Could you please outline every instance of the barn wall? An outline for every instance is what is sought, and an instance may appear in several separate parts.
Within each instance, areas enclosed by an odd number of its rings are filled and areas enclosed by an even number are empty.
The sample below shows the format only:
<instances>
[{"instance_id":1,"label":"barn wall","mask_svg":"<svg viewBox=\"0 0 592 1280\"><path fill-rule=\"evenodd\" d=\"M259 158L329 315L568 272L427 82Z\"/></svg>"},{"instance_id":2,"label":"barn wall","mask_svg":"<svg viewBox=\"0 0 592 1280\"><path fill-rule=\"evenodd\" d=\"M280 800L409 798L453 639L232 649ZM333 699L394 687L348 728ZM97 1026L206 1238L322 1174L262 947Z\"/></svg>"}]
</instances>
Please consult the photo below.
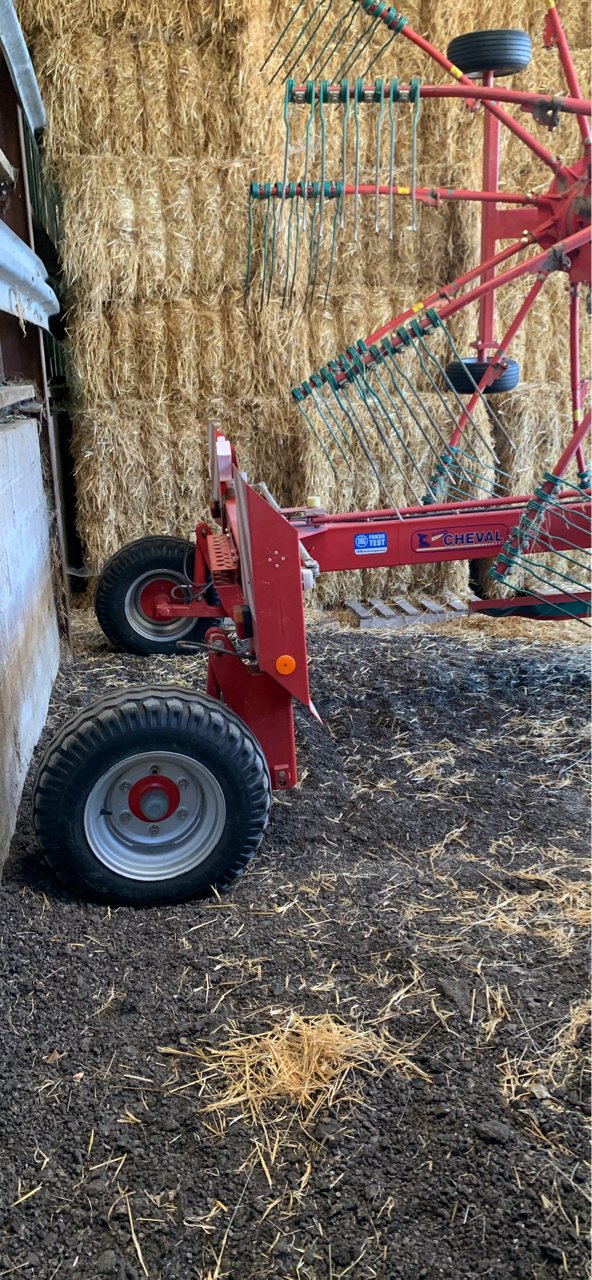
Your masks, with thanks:
<instances>
[{"instance_id":1,"label":"barn wall","mask_svg":"<svg viewBox=\"0 0 592 1280\"><path fill-rule=\"evenodd\" d=\"M0 869L5 859L16 820L18 805L31 756L44 724L53 681L57 671L59 656L58 632L51 577L48 510L43 486L37 422L31 419L0 425Z\"/></svg>"}]
</instances>

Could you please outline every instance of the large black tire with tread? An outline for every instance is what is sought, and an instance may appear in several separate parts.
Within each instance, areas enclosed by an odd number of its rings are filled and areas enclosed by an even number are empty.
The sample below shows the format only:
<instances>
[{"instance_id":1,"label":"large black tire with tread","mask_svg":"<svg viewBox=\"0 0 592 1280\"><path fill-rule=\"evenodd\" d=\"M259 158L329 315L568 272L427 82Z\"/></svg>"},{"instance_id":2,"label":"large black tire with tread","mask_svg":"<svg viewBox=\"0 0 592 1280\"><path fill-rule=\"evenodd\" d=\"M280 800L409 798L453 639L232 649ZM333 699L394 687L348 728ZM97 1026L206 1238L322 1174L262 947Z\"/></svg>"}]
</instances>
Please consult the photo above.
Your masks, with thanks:
<instances>
[{"instance_id":1,"label":"large black tire with tread","mask_svg":"<svg viewBox=\"0 0 592 1280\"><path fill-rule=\"evenodd\" d=\"M449 363L446 367L445 371L448 381L459 395L472 395L489 366L488 361L480 361L473 357L465 360L456 360ZM484 394L488 395L497 394L515 389L519 382L520 370L517 362L509 359L506 368L490 385L485 388Z\"/></svg>"},{"instance_id":2,"label":"large black tire with tread","mask_svg":"<svg viewBox=\"0 0 592 1280\"><path fill-rule=\"evenodd\" d=\"M172 623L159 622L154 619L143 619L138 601L142 587L159 578L171 579L180 589L193 572L195 551L191 544L181 539L168 536L142 538L128 544L116 552L105 565L98 580L95 593L95 614L104 634L117 649L144 655L153 653L170 654L176 652L177 640L202 642L208 628L215 624L216 619L179 619Z\"/></svg>"},{"instance_id":3,"label":"large black tire with tread","mask_svg":"<svg viewBox=\"0 0 592 1280\"><path fill-rule=\"evenodd\" d=\"M530 35L514 28L477 31L456 37L448 45L447 58L470 78L478 78L488 71L498 76L507 76L516 74L526 69L531 61L532 49Z\"/></svg>"},{"instance_id":4,"label":"large black tire with tread","mask_svg":"<svg viewBox=\"0 0 592 1280\"><path fill-rule=\"evenodd\" d=\"M39 765L33 791L33 819L40 846L59 879L76 895L113 904L143 906L174 903L226 890L255 854L267 824L271 799L271 785L267 764L259 744L241 718L212 698L172 686L134 689L108 694L70 720L50 743ZM174 768L184 771L189 760L212 776L223 799L220 819L224 824L210 852L183 874L155 878L148 849L139 871L128 877L113 870L93 848L88 835L89 803L105 776L123 777L139 751L142 759L174 758ZM116 822L115 804L95 811L95 822ZM126 804L124 794L116 803ZM130 788L116 787L118 793ZM145 865L147 878L141 879Z\"/></svg>"}]
</instances>

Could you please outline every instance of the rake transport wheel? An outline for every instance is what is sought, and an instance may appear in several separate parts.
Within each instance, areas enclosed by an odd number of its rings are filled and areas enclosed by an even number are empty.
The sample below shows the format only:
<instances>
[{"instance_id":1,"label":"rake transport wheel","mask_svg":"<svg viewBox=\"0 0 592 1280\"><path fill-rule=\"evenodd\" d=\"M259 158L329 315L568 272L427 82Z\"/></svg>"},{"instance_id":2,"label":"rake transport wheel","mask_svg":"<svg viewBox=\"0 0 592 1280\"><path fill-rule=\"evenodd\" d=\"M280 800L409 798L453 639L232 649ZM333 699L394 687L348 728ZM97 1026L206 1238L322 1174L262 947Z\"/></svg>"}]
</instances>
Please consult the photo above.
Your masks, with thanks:
<instances>
[{"instance_id":1,"label":"rake transport wheel","mask_svg":"<svg viewBox=\"0 0 592 1280\"><path fill-rule=\"evenodd\" d=\"M178 640L203 641L206 630L214 624L213 618L198 619L189 617L163 620L156 614L156 602L159 596L168 595L178 603L189 596L194 564L194 549L190 543L174 537L162 536L141 538L123 547L112 556L103 569L97 584L95 596L96 617L104 633L116 648L145 655L155 653L174 654Z\"/></svg>"},{"instance_id":2,"label":"rake transport wheel","mask_svg":"<svg viewBox=\"0 0 592 1280\"><path fill-rule=\"evenodd\" d=\"M459 394L472 395L489 367L488 362L469 357L463 360L456 360L449 363L445 369L446 378L454 390ZM490 384L484 388L484 393L488 395L497 394L515 389L519 382L520 371L518 363L514 360L507 359L507 366L499 376Z\"/></svg>"},{"instance_id":3,"label":"rake transport wheel","mask_svg":"<svg viewBox=\"0 0 592 1280\"><path fill-rule=\"evenodd\" d=\"M251 859L262 839L270 809L271 787L267 764L257 740L238 716L212 698L173 687L132 689L107 695L84 710L62 728L47 749L39 767L33 791L33 816L38 839L47 859L69 889L80 895L111 903L141 906L173 903L225 890Z\"/></svg>"},{"instance_id":4,"label":"rake transport wheel","mask_svg":"<svg viewBox=\"0 0 592 1280\"><path fill-rule=\"evenodd\" d=\"M527 33L516 29L500 29L496 30L480 30L454 38L448 45L447 56L458 68L471 78L477 78L487 73L502 76L514 75L526 69L531 61L531 39Z\"/></svg>"}]
</instances>

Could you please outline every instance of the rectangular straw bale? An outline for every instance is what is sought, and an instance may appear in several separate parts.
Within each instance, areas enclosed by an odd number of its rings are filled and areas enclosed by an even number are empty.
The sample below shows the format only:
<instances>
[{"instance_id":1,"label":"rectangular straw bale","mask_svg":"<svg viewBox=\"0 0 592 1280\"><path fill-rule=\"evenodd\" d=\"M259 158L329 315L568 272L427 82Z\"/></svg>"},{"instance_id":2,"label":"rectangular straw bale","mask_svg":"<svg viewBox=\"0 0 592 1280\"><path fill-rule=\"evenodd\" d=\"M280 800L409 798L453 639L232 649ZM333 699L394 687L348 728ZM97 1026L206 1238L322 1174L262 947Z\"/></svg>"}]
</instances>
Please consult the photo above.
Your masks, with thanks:
<instances>
[{"instance_id":1,"label":"rectangular straw bale","mask_svg":"<svg viewBox=\"0 0 592 1280\"><path fill-rule=\"evenodd\" d=\"M63 187L63 228L64 236L62 254L66 277L77 299L84 300L91 310L97 310L113 298L133 298L136 288L138 265L138 246L134 200L129 181L129 165L127 160L106 155L95 158L92 166L84 156L71 157L68 167L68 182Z\"/></svg>"},{"instance_id":2,"label":"rectangular straw bale","mask_svg":"<svg viewBox=\"0 0 592 1280\"><path fill-rule=\"evenodd\" d=\"M169 45L168 72L168 96L174 154L181 156L196 157L202 155L205 144L205 81L204 69L205 47L195 42L179 41Z\"/></svg>"},{"instance_id":3,"label":"rectangular straw bale","mask_svg":"<svg viewBox=\"0 0 592 1280\"><path fill-rule=\"evenodd\" d=\"M110 333L109 363L110 367L109 373L110 397L115 400L119 397L140 396L140 389L138 359L138 349L136 339L136 315L133 307L114 304L106 312Z\"/></svg>"},{"instance_id":4,"label":"rectangular straw bale","mask_svg":"<svg viewBox=\"0 0 592 1280\"><path fill-rule=\"evenodd\" d=\"M207 421L215 416L209 398L198 396L190 398L176 397L167 407L173 473L176 497L169 516L169 531L186 537L198 520L208 518L210 495L207 455Z\"/></svg>"},{"instance_id":5,"label":"rectangular straw bale","mask_svg":"<svg viewBox=\"0 0 592 1280\"><path fill-rule=\"evenodd\" d=\"M164 295L167 274L166 253L166 223L163 202L162 191L167 189L167 170L172 162L144 156L141 164L130 163L129 184L134 204L136 224L137 273L136 294L137 298L147 298Z\"/></svg>"},{"instance_id":6,"label":"rectangular straw bale","mask_svg":"<svg viewBox=\"0 0 592 1280\"><path fill-rule=\"evenodd\" d=\"M112 152L119 154L142 149L145 140L143 106L140 78L140 69L137 42L120 33L109 36L106 40L108 58L107 67L107 78L110 100L110 144Z\"/></svg>"},{"instance_id":7,"label":"rectangular straw bale","mask_svg":"<svg viewBox=\"0 0 592 1280\"><path fill-rule=\"evenodd\" d=\"M168 378L168 388L173 398L181 397L188 398L197 396L200 387L201 373L196 357L198 334L196 300L190 295L165 304Z\"/></svg>"},{"instance_id":8,"label":"rectangular straw bale","mask_svg":"<svg viewBox=\"0 0 592 1280\"><path fill-rule=\"evenodd\" d=\"M168 157L173 149L173 138L169 108L169 45L162 40L142 40L137 43L136 53L141 104L140 124L142 141L142 148L146 154Z\"/></svg>"},{"instance_id":9,"label":"rectangular straw bale","mask_svg":"<svg viewBox=\"0 0 592 1280\"><path fill-rule=\"evenodd\" d=\"M143 437L146 427L146 410L135 401L122 400L97 404L92 411L75 413L73 422L77 488L79 528L84 539L89 567L98 571L106 558L127 541L142 535L145 526L148 486L144 462Z\"/></svg>"},{"instance_id":10,"label":"rectangular straw bale","mask_svg":"<svg viewBox=\"0 0 592 1280\"><path fill-rule=\"evenodd\" d=\"M164 223L166 231L166 276L163 293L170 298L179 298L192 287L194 277L196 245L199 224L195 220L195 198L194 161L184 158L174 159L170 158L164 168L161 189Z\"/></svg>"},{"instance_id":11,"label":"rectangular straw bale","mask_svg":"<svg viewBox=\"0 0 592 1280\"><path fill-rule=\"evenodd\" d=\"M136 306L134 313L134 325L137 357L138 383L141 396L150 402L154 402L159 410L163 400L168 395L167 364L167 336L165 307L162 300L146 300ZM152 433L152 427L147 432L147 441Z\"/></svg>"},{"instance_id":12,"label":"rectangular straw bale","mask_svg":"<svg viewBox=\"0 0 592 1280\"><path fill-rule=\"evenodd\" d=\"M225 251L225 228L231 212L223 200L223 175L215 166L203 162L195 171L192 186L193 218L196 231L193 264L193 275L190 283L191 291L196 293L209 292L221 286ZM232 247L232 259L236 270L238 254L236 241Z\"/></svg>"},{"instance_id":13,"label":"rectangular straw bale","mask_svg":"<svg viewBox=\"0 0 592 1280\"><path fill-rule=\"evenodd\" d=\"M73 391L78 400L84 399L85 403L90 404L107 400L111 394L111 346L112 338L110 324L103 310L88 312L84 306L78 306L71 309L68 318L68 349Z\"/></svg>"}]
</instances>

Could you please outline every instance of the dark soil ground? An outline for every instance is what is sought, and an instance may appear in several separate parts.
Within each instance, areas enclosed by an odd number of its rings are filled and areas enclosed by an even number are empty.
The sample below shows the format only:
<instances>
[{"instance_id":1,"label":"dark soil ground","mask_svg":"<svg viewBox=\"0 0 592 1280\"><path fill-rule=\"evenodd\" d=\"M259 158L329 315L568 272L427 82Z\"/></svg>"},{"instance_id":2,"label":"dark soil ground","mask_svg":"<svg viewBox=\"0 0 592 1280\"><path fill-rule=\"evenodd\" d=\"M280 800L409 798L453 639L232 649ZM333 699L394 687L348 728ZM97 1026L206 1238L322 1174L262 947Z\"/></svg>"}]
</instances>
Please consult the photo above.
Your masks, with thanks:
<instances>
[{"instance_id":1,"label":"dark soil ground","mask_svg":"<svg viewBox=\"0 0 592 1280\"><path fill-rule=\"evenodd\" d=\"M585 782L588 653L581 645L490 637L481 632L359 635L327 622L310 629L311 683L324 726L297 715L301 786L275 801L267 837L251 868L224 900L159 910L108 909L74 900L47 874L36 853L27 792L2 889L2 1012L3 1016L0 1276L51 1278L294 1280L459 1280L463 1277L577 1279L588 1276L586 1138L588 847L588 795ZM232 1026L257 1035L293 1014L325 1014L387 1034L419 1071L383 1069L350 1077L344 1098L307 1119L289 1103L271 1105L254 1125L235 1109L205 1111L218 1089L215 1072L206 1081L192 1044L207 1054L223 1043ZM44 741L69 714L114 684L202 682L202 659L132 659L111 652L93 624L77 622L77 658L59 674Z\"/></svg>"}]
</instances>

